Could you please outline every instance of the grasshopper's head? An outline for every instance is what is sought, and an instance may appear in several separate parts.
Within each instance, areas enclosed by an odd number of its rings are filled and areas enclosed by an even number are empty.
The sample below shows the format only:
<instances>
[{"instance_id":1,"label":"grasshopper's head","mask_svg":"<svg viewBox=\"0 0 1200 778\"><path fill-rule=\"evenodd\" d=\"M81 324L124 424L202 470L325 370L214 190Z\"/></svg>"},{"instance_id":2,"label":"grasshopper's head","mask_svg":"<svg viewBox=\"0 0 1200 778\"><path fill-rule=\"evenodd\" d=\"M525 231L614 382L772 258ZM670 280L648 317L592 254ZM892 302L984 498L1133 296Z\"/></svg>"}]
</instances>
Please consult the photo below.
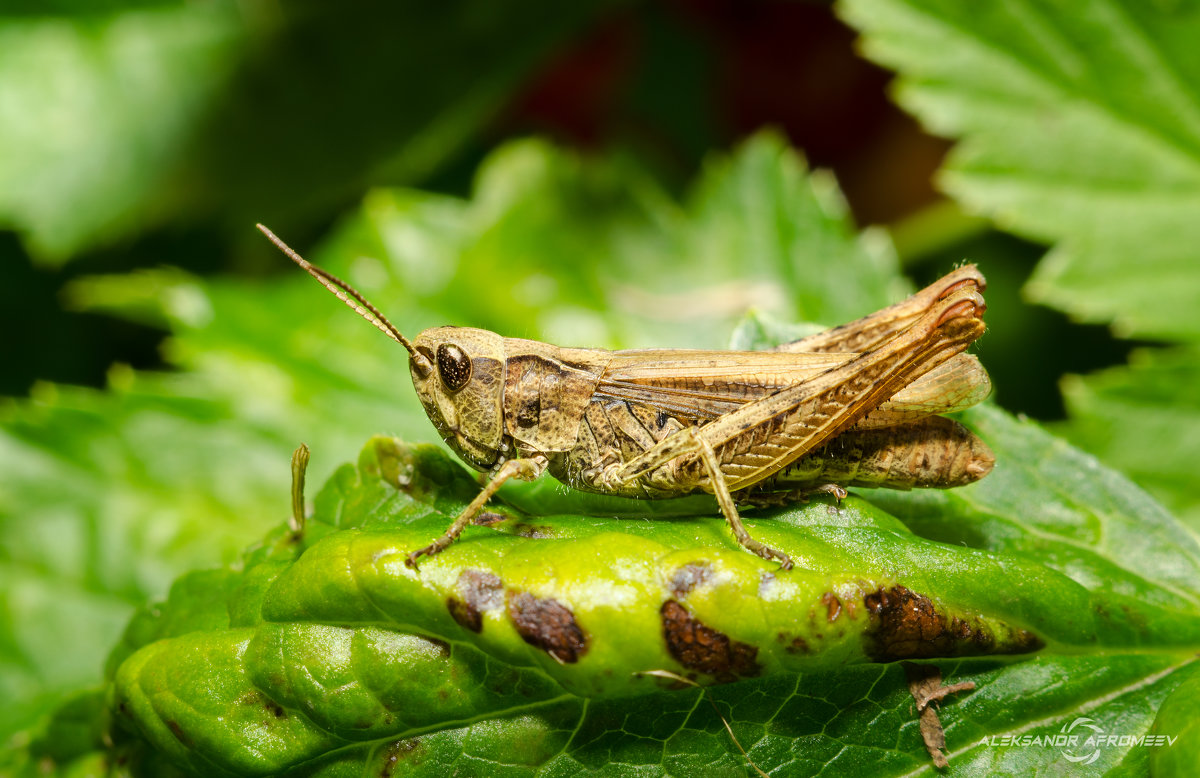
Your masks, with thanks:
<instances>
[{"instance_id":1,"label":"grasshopper's head","mask_svg":"<svg viewBox=\"0 0 1200 778\"><path fill-rule=\"evenodd\" d=\"M348 284L306 261L260 223L257 227L290 258L331 292L408 351L414 386L428 416L446 443L468 464L486 472L502 460L503 424L504 350L503 339L495 333L477 329L448 327L431 328L420 333L414 343L405 338L374 306Z\"/></svg>"},{"instance_id":2,"label":"grasshopper's head","mask_svg":"<svg viewBox=\"0 0 1200 778\"><path fill-rule=\"evenodd\" d=\"M429 418L445 442L465 461L480 470L488 470L500 461L503 436L504 345L502 336L490 331L456 327L438 327L423 331L416 337L410 367L414 388Z\"/></svg>"}]
</instances>

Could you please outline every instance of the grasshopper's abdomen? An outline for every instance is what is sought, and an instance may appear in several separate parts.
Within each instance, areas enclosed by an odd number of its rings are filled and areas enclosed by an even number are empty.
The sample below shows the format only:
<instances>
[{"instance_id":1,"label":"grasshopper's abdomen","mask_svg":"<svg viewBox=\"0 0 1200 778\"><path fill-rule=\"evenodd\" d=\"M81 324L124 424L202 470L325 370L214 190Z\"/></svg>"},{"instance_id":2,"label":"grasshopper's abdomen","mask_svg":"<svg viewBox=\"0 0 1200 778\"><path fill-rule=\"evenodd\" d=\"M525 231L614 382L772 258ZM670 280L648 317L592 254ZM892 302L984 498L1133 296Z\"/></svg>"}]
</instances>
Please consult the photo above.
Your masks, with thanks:
<instances>
[{"instance_id":1,"label":"grasshopper's abdomen","mask_svg":"<svg viewBox=\"0 0 1200 778\"><path fill-rule=\"evenodd\" d=\"M755 487L765 491L787 490L830 484L852 487L883 487L897 489L924 488L951 488L972 483L990 473L995 461L993 453L984 442L956 421L938 416L932 416L916 422L894 427L849 431L783 469L774 477Z\"/></svg>"},{"instance_id":2,"label":"grasshopper's abdomen","mask_svg":"<svg viewBox=\"0 0 1200 778\"><path fill-rule=\"evenodd\" d=\"M996 459L984 442L956 421L937 415L899 426L847 431L820 448L796 460L772 476L749 487L754 492L790 491L831 484L847 487L881 487L905 490L913 488L951 488L975 482L990 473ZM697 464L686 468L663 466L615 489L600 483L603 467L632 460L675 432L697 421L665 414L638 403L594 398L589 404L581 423L579 437L573 449L550 459L550 473L575 489L651 499L677 497L701 489L702 475Z\"/></svg>"}]
</instances>

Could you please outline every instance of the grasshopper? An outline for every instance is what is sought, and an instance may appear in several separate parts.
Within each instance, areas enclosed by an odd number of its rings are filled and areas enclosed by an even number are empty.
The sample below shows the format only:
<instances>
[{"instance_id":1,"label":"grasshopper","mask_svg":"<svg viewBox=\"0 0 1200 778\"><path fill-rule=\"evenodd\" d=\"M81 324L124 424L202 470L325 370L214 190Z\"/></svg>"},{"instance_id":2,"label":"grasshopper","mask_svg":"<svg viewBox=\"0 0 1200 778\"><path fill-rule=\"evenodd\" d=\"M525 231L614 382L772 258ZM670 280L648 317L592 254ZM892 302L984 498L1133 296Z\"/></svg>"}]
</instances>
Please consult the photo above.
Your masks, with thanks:
<instances>
[{"instance_id":1,"label":"grasshopper","mask_svg":"<svg viewBox=\"0 0 1200 778\"><path fill-rule=\"evenodd\" d=\"M973 265L961 267L904 301L852 322L764 352L655 349L613 351L589 348L568 348L467 327L434 326L410 341L353 287L308 262L261 224L257 227L286 255L360 315L406 349L414 388L431 422L448 446L465 462L490 476L478 495L439 539L407 556L409 566L448 547L505 482L513 478L533 480L547 472L570 487L584 491L653 499L703 492L712 493L740 546L789 570L793 561L784 553L752 538L742 523L733 494L754 505L788 502L820 489L844 498L846 486L927 487L948 488L976 481L989 472L995 459L985 444L957 423L937 415L974 405L991 391L986 372L964 349L984 332L984 278Z\"/></svg>"}]
</instances>

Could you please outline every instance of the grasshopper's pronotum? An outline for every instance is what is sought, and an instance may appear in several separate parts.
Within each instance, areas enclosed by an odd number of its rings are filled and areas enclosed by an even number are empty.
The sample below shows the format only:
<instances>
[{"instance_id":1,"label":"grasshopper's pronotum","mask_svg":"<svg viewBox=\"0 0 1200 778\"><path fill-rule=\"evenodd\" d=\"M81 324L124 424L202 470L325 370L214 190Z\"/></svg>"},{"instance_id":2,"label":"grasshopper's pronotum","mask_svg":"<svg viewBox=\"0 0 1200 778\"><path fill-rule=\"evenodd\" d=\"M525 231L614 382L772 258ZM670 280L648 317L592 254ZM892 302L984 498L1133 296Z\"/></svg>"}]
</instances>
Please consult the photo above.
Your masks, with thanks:
<instances>
[{"instance_id":1,"label":"grasshopper's pronotum","mask_svg":"<svg viewBox=\"0 0 1200 778\"><path fill-rule=\"evenodd\" d=\"M740 545L789 569L789 556L752 538L742 524L733 494L758 503L799 499L805 489L823 488L844 496L844 486L951 487L973 482L989 472L994 460L986 445L960 425L937 415L971 406L989 394L987 372L963 350L984 332L984 279L973 265L959 268L908 299L867 317L765 352L656 349L616 351L562 347L466 327L434 327L409 340L354 288L304 260L261 224L258 228L303 269L409 352L411 376L419 399L442 438L466 463L492 477L442 537L409 555L409 563L448 547L508 478L534 479L546 472L578 490L645 498L672 498L699 491L713 493Z\"/></svg>"}]
</instances>

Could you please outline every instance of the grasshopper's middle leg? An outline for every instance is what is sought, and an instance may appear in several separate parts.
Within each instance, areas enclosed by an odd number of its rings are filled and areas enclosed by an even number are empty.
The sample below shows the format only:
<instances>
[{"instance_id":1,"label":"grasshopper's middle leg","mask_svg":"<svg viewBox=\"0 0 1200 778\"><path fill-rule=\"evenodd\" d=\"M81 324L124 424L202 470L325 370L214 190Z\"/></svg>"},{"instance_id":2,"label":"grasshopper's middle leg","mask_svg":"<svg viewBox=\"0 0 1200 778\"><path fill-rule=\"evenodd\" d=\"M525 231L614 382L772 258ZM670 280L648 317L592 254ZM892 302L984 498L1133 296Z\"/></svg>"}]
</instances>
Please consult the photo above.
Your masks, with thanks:
<instances>
[{"instance_id":1,"label":"grasshopper's middle leg","mask_svg":"<svg viewBox=\"0 0 1200 778\"><path fill-rule=\"evenodd\" d=\"M487 502L508 479L515 477L525 480L534 480L543 473L547 465L546 457L540 456L509 460L504 463L487 484L447 530L444 534L429 545L409 554L406 560L406 565L416 568L416 560L422 556L433 556L440 552L454 541L465 527L469 525Z\"/></svg>"},{"instance_id":2,"label":"grasshopper's middle leg","mask_svg":"<svg viewBox=\"0 0 1200 778\"><path fill-rule=\"evenodd\" d=\"M664 442L671 447L672 457L676 466L691 471L697 461L709 479L709 485L738 543L747 550L767 560L777 560L784 570L792 569L793 563L788 555L753 538L743 524L728 485L718 457L712 443L695 427L687 427L673 434ZM624 463L616 462L604 468L597 481L608 490L616 491L641 477L642 473L626 470ZM694 476L693 470L685 480L690 482Z\"/></svg>"}]
</instances>

